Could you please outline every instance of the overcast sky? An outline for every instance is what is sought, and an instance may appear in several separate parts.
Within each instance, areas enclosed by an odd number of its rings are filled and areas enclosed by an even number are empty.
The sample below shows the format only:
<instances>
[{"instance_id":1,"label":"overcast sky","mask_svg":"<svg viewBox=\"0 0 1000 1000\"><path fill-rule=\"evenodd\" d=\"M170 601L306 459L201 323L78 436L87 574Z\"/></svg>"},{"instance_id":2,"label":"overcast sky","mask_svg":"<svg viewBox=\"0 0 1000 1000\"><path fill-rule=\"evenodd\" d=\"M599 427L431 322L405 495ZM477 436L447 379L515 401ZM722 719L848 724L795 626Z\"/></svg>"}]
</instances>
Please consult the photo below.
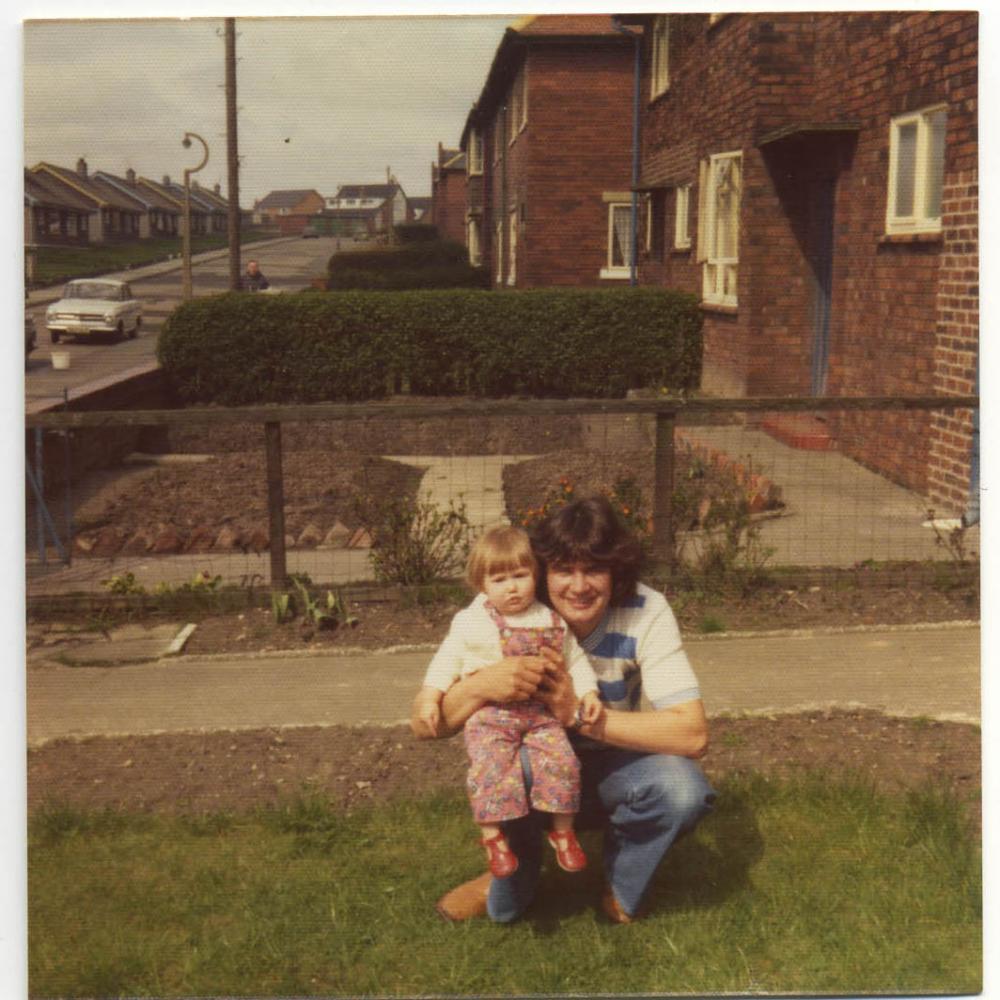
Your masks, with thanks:
<instances>
[{"instance_id":1,"label":"overcast sky","mask_svg":"<svg viewBox=\"0 0 1000 1000\"><path fill-rule=\"evenodd\" d=\"M509 16L237 18L237 83L241 205L248 206L275 188L312 188L331 196L340 183L383 183L389 167L409 196L430 195L430 166L439 142L456 147L469 109L478 96ZM42 160L71 167L84 156L91 171L102 169L121 175L129 168L157 180L166 173L178 179L200 160L199 146L186 151L180 143L186 130L202 135L210 147L210 161L196 177L202 185L227 187L223 19L30 21L24 25L24 158L29 167Z\"/></svg>"}]
</instances>

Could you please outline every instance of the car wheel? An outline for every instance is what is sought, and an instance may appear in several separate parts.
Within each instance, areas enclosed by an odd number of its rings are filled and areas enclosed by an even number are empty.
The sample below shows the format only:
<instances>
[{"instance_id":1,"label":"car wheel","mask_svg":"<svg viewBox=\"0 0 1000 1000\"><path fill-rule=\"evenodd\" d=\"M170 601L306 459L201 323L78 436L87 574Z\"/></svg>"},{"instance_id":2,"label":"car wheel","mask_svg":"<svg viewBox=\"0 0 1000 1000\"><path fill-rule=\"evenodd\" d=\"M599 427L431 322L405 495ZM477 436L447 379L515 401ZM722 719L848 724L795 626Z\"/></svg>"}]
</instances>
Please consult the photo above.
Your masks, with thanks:
<instances>
[{"instance_id":1,"label":"car wheel","mask_svg":"<svg viewBox=\"0 0 1000 1000\"><path fill-rule=\"evenodd\" d=\"M52 344L58 344L60 340L60 336L59 332L55 331L50 331L50 340Z\"/></svg>"},{"instance_id":2,"label":"car wheel","mask_svg":"<svg viewBox=\"0 0 1000 1000\"><path fill-rule=\"evenodd\" d=\"M141 322L141 318L136 318L135 324L129 334L129 339L135 339L137 336L140 328Z\"/></svg>"},{"instance_id":3,"label":"car wheel","mask_svg":"<svg viewBox=\"0 0 1000 1000\"><path fill-rule=\"evenodd\" d=\"M125 335L124 325L122 321L117 324L116 333L116 339L120 341L120 340L124 339Z\"/></svg>"}]
</instances>

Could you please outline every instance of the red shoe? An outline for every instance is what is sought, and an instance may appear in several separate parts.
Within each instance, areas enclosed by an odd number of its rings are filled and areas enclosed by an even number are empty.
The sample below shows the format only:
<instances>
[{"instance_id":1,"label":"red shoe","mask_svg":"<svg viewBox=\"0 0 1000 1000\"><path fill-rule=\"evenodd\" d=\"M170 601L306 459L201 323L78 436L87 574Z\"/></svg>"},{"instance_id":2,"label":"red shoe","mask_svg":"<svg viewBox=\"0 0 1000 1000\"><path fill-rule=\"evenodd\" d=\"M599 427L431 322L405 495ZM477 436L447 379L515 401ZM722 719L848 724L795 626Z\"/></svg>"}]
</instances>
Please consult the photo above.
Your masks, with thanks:
<instances>
[{"instance_id":1,"label":"red shoe","mask_svg":"<svg viewBox=\"0 0 1000 1000\"><path fill-rule=\"evenodd\" d=\"M548 832L548 841L555 851L558 864L564 870L570 872L579 872L587 867L587 859L573 831L553 831Z\"/></svg>"},{"instance_id":2,"label":"red shoe","mask_svg":"<svg viewBox=\"0 0 1000 1000\"><path fill-rule=\"evenodd\" d=\"M519 864L518 859L511 850L502 833L498 833L490 838L483 837L480 842L486 849L489 866L492 875L497 878L505 878L517 871Z\"/></svg>"}]
</instances>

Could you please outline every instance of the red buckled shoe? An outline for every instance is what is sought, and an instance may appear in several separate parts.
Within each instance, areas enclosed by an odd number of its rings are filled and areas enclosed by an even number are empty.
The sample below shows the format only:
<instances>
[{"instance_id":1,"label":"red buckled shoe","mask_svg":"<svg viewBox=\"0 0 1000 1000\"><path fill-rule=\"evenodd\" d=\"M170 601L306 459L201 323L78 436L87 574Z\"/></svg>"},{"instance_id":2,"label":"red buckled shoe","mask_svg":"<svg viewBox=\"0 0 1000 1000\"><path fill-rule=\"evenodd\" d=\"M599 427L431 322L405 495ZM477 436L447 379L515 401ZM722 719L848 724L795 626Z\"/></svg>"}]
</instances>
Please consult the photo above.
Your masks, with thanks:
<instances>
[{"instance_id":1,"label":"red buckled shoe","mask_svg":"<svg viewBox=\"0 0 1000 1000\"><path fill-rule=\"evenodd\" d=\"M485 847L490 870L493 876L499 878L508 877L517 871L519 863L517 858L511 850L503 834L499 832L492 837L481 839L480 843Z\"/></svg>"},{"instance_id":2,"label":"red buckled shoe","mask_svg":"<svg viewBox=\"0 0 1000 1000\"><path fill-rule=\"evenodd\" d=\"M568 872L579 872L587 867L587 859L573 830L559 831L551 830L547 836L548 842L555 849L557 862L562 869Z\"/></svg>"}]
</instances>

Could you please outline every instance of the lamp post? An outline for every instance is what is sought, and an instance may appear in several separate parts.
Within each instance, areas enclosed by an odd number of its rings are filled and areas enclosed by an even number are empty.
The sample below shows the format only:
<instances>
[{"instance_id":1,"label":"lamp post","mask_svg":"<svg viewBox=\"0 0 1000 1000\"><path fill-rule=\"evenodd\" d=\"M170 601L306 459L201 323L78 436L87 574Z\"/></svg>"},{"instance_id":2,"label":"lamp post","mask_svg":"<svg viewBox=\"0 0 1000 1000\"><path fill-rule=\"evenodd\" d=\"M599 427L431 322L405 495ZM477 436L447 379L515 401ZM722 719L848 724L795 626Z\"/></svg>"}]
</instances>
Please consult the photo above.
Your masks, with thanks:
<instances>
[{"instance_id":1,"label":"lamp post","mask_svg":"<svg viewBox=\"0 0 1000 1000\"><path fill-rule=\"evenodd\" d=\"M209 152L207 144L203 138L193 132L185 132L182 144L185 148L190 148L193 139L201 143L204 150L203 158L196 167L184 169L184 226L182 248L182 293L185 300L192 298L191 228L190 179L191 175L204 167L209 160Z\"/></svg>"}]
</instances>

